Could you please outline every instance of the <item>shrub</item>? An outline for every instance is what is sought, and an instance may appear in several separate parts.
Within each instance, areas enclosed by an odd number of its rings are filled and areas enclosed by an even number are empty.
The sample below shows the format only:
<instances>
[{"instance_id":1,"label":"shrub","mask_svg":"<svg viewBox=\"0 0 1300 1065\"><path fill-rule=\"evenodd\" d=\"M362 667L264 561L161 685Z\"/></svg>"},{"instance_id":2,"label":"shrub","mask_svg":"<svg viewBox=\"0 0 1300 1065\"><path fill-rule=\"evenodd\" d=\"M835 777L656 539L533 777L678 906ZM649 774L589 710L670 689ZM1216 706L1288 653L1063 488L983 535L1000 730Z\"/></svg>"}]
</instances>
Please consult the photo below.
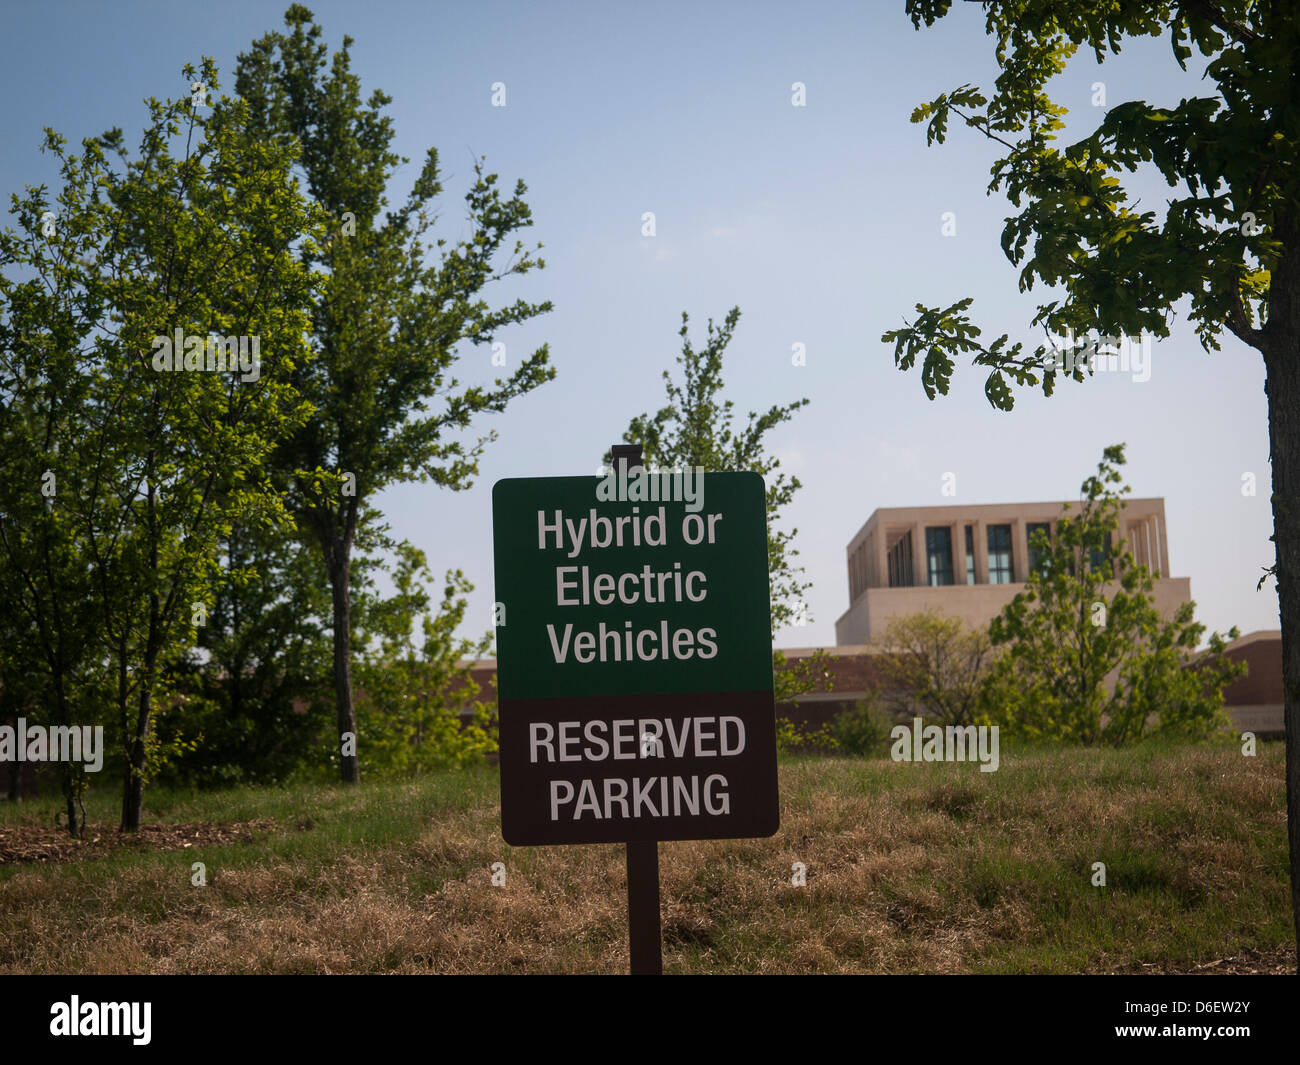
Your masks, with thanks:
<instances>
[{"instance_id":1,"label":"shrub","mask_svg":"<svg viewBox=\"0 0 1300 1065\"><path fill-rule=\"evenodd\" d=\"M864 757L881 755L886 748L892 723L889 715L880 708L872 695L857 702L853 708L844 711L832 722L831 733L840 749L847 753Z\"/></svg>"},{"instance_id":2,"label":"shrub","mask_svg":"<svg viewBox=\"0 0 1300 1065\"><path fill-rule=\"evenodd\" d=\"M787 718L778 716L776 720L778 753L785 754L801 752L806 753L813 750L833 751L839 745L829 725L816 729L802 728Z\"/></svg>"}]
</instances>

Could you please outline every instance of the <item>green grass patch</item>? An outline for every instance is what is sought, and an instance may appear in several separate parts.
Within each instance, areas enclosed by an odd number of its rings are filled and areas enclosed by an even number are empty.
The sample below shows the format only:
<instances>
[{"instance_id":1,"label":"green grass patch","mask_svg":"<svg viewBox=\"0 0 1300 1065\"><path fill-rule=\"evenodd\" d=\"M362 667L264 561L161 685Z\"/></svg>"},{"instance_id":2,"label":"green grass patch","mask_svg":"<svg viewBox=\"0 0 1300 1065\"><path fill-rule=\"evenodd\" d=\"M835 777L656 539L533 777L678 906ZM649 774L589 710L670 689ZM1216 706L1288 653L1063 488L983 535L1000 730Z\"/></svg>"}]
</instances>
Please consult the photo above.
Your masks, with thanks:
<instances>
[{"instance_id":1,"label":"green grass patch","mask_svg":"<svg viewBox=\"0 0 1300 1065\"><path fill-rule=\"evenodd\" d=\"M1181 972L1217 962L1216 972L1284 967L1294 946L1288 895L1282 747L1265 743L1251 759L1234 747L1150 743L1126 750L1003 747L1000 770L982 774L976 765L798 756L781 759L782 828L772 839L661 844L665 970L672 972ZM367 781L354 788L323 784L210 792L148 791L145 823L154 826L259 824L237 842L185 845L180 837L115 847L119 797L110 786L88 796L89 835L102 842L65 861L0 863L0 972L620 972L627 965L623 852L619 845L511 849L500 838L497 772L484 768L442 773L407 782ZM52 797L0 808L0 831L50 827L61 803ZM191 884L193 862L205 863L207 886ZM791 883L796 861L806 867L806 887ZM1095 862L1105 864L1106 886L1093 885ZM496 861L505 868L505 886L491 884Z\"/></svg>"}]
</instances>

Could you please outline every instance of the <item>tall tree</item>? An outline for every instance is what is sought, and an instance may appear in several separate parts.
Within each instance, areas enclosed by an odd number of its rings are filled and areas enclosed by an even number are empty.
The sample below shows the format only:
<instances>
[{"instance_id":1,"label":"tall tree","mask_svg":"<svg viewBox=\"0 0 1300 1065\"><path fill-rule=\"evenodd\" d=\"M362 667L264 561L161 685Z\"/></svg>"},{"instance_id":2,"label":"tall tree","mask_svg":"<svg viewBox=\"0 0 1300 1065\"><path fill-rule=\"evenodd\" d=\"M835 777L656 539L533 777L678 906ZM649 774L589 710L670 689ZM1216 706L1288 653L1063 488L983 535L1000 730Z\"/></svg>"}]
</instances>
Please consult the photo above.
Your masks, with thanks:
<instances>
[{"instance_id":1,"label":"tall tree","mask_svg":"<svg viewBox=\"0 0 1300 1065\"><path fill-rule=\"evenodd\" d=\"M77 482L80 451L74 446L85 427L86 380L77 373L77 352L69 338L79 335L77 298L62 277L43 287L32 281L24 285L0 274L0 498L0 718L26 721L33 725L64 727L102 721L92 695L96 670L94 579L86 560L75 514L65 505ZM67 761L57 768L69 832L75 839L84 835L80 801L87 784L84 773ZM29 262L16 234L0 234L0 268ZM21 763L10 763L10 798L21 797Z\"/></svg>"},{"instance_id":2,"label":"tall tree","mask_svg":"<svg viewBox=\"0 0 1300 1065\"><path fill-rule=\"evenodd\" d=\"M1217 349L1224 330L1260 353L1265 365L1273 481L1275 567L1282 623L1288 828L1292 899L1300 969L1300 167L1300 106L1300 19L1294 5L1283 0L1164 0L1143 4L1099 4L1086 0L985 1L985 26L1001 69L991 96L965 84L915 109L913 122L928 121L927 141L944 141L951 115L1007 150L993 165L989 192L1003 190L1019 210L1004 226L1001 248L1013 264L1021 265L1020 286L1059 286L1059 297L1040 304L1033 321L1060 336L1168 336L1172 305L1187 298L1189 316L1205 349ZM1112 106L1090 134L1063 148L1055 143L1064 110L1047 95L1046 84L1082 46L1102 62L1132 38L1167 36L1177 65L1184 70L1194 47L1208 59L1204 79L1213 94L1188 97L1171 106L1132 100ZM997 409L1012 409L1012 382L1053 391L1059 369L1046 345L1030 356L1004 334L986 345L968 315L969 297L944 308L917 304L915 321L882 337L895 345L895 364L907 371L919 362L926 395L946 394L956 358L966 355L987 369L986 396ZM1120 176L1151 167L1177 191L1162 216L1132 207ZM906 9L917 29L947 16L952 0L907 0ZM1068 376L1084 380L1082 360Z\"/></svg>"},{"instance_id":3,"label":"tall tree","mask_svg":"<svg viewBox=\"0 0 1300 1065\"><path fill-rule=\"evenodd\" d=\"M184 69L190 94L174 100L148 100L149 122L133 159L118 128L82 142L81 154L69 153L61 137L47 130L46 148L58 158L62 187L52 203L41 186L13 199L21 230L0 233L3 311L4 390L15 394L0 431L8 445L26 442L32 453L6 454L3 513L8 588L19 588L59 717L79 724L106 714L125 761L121 829L139 828L145 784L163 754L154 728L156 715L170 704L170 669L193 637L193 605L206 601L219 566L217 542L230 522L275 510L279 500L264 472L268 453L307 414L288 380L290 367L304 358L310 274L292 250L314 233L312 213L289 173L292 155L276 151L248 131L241 106L219 98L215 66L205 60L202 70ZM35 504L31 473L46 465L51 490Z\"/></svg>"},{"instance_id":4,"label":"tall tree","mask_svg":"<svg viewBox=\"0 0 1300 1065\"><path fill-rule=\"evenodd\" d=\"M720 327L708 319L704 347L696 350L689 337L689 316L683 311L680 330L681 352L676 359L683 377L679 384L668 370L663 371L667 402L657 413L636 415L623 435L625 443L641 445L644 465L659 468L701 468L708 472L755 471L765 478L772 633L808 616L801 597L811 583L802 580L803 570L794 563L798 552L793 543L798 530L777 528L781 513L801 486L798 478L779 471L780 461L767 452L764 437L810 402L807 398L772 407L760 415L750 411L746 426L735 428L734 401L723 397L723 358L740 317L740 307L731 308ZM785 669L785 657L774 651L778 701L809 688L826 674L824 655L802 660L795 669Z\"/></svg>"},{"instance_id":5,"label":"tall tree","mask_svg":"<svg viewBox=\"0 0 1300 1065\"><path fill-rule=\"evenodd\" d=\"M255 127L269 144L300 146L303 177L312 198L336 221L332 238L305 253L304 260L328 275L313 311L310 339L316 358L299 368L293 380L315 413L278 458L294 513L320 546L331 586L334 678L341 778L350 783L360 779L352 685L352 555L365 504L390 484L416 480L456 490L469 487L489 436L469 445L456 438L480 412L501 412L509 402L555 376L544 345L490 387L462 385L453 375L461 344L491 344L501 329L552 309L550 303L517 302L492 310L481 294L486 284L545 265L512 236L533 223L521 180L508 200L478 162L474 184L465 196L472 233L448 247L446 238L429 244L430 206L442 191L437 152L430 148L409 195L398 209L386 211L385 188L405 158L392 152L393 126L383 111L392 98L375 90L363 104L360 83L350 66L350 36L331 60L311 11L295 3L285 14L286 31L266 34L239 58L236 89L250 107Z\"/></svg>"},{"instance_id":6,"label":"tall tree","mask_svg":"<svg viewBox=\"0 0 1300 1065\"><path fill-rule=\"evenodd\" d=\"M1227 642L1240 633L1212 634L1199 668L1189 668L1206 626L1193 621L1194 603L1182 603L1168 619L1162 618L1153 600L1154 577L1146 566L1137 564L1118 536L1121 497L1130 491L1122 482L1123 444L1107 447L1095 475L1085 479L1077 513L1060 517L1050 541L1040 529L1035 532L1036 565L1029 574L1027 585L989 626L992 642L1006 650L992 664L982 696L991 721L1027 737L1121 746L1153 733L1203 740L1224 722L1223 688L1246 669L1223 655Z\"/></svg>"}]
</instances>

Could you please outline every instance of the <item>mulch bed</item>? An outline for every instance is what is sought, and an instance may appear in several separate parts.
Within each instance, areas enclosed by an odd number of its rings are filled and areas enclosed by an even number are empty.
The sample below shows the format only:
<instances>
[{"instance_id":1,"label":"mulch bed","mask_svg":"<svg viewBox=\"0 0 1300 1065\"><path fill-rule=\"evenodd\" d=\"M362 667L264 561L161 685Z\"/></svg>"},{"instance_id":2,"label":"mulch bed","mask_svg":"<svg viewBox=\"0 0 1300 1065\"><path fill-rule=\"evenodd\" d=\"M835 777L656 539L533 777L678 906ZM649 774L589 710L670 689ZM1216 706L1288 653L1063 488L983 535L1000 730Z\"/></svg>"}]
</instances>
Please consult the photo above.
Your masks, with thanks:
<instances>
[{"instance_id":1,"label":"mulch bed","mask_svg":"<svg viewBox=\"0 0 1300 1065\"><path fill-rule=\"evenodd\" d=\"M72 861L100 857L114 851L176 850L195 847L253 842L257 834L275 829L277 823L269 818L223 824L195 823L144 825L134 834L118 832L115 826L87 824L84 841L73 839L62 829L55 826L0 826L0 864Z\"/></svg>"}]
</instances>

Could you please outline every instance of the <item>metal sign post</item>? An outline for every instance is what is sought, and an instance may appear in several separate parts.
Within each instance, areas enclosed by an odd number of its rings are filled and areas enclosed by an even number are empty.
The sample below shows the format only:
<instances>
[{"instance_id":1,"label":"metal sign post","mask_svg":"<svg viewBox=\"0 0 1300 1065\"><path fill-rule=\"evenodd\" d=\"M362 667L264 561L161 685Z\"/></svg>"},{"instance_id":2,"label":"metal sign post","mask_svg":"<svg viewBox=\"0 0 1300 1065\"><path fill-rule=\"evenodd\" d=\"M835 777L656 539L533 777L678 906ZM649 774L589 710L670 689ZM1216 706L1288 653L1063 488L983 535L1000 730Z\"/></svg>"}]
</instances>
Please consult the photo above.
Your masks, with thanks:
<instances>
[{"instance_id":1,"label":"metal sign post","mask_svg":"<svg viewBox=\"0 0 1300 1065\"><path fill-rule=\"evenodd\" d=\"M512 846L623 842L626 847L631 972L662 973L657 842L771 836L779 826L768 572L765 487L759 474L644 470L639 447L614 445L615 470L602 476L505 479L493 486L493 513L497 627L502 836Z\"/></svg>"},{"instance_id":2,"label":"metal sign post","mask_svg":"<svg viewBox=\"0 0 1300 1065\"><path fill-rule=\"evenodd\" d=\"M626 842L626 865L629 935L630 973L634 975L662 975L662 948L658 840ZM615 473L625 476L633 469L642 466L642 449L640 445L616 445L611 448Z\"/></svg>"}]
</instances>

